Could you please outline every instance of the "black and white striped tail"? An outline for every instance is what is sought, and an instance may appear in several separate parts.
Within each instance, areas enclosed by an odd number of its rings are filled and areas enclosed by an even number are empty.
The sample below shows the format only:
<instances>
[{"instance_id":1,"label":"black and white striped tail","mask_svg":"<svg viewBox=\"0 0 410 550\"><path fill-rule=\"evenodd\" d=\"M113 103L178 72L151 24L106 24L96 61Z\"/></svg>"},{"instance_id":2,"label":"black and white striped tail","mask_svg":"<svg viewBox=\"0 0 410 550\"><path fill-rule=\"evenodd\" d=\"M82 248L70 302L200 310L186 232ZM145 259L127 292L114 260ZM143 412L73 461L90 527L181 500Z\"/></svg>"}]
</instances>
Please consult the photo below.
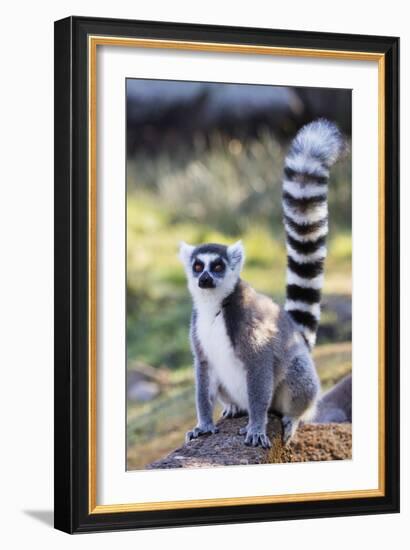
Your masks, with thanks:
<instances>
[{"instance_id":1,"label":"black and white striped tail","mask_svg":"<svg viewBox=\"0 0 410 550\"><path fill-rule=\"evenodd\" d=\"M287 246L288 263L287 270L287 291L285 308L301 331L309 347L314 347L320 317L320 305L324 263L327 251L326 238L328 231L328 201L327 197L329 173L329 168L337 159L343 147L343 139L337 127L327 120L320 119L303 127L295 137L285 161L283 187L283 207Z\"/></svg>"}]
</instances>

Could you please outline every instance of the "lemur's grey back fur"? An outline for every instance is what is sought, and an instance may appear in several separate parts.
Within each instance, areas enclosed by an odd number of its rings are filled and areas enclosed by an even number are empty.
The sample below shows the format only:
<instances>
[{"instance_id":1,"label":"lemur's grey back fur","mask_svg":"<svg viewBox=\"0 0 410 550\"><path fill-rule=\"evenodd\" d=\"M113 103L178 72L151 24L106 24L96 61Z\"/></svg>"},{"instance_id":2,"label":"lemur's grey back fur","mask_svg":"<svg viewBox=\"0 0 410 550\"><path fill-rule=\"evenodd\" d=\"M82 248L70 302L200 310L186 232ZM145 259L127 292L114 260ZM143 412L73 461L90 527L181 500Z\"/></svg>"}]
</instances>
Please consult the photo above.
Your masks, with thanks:
<instances>
[{"instance_id":1,"label":"lemur's grey back fur","mask_svg":"<svg viewBox=\"0 0 410 550\"><path fill-rule=\"evenodd\" d=\"M187 440L216 431L212 416L215 400L219 398L224 408L224 416L230 416L244 413L248 415L248 424L239 432L245 435L245 445L271 446L266 433L267 412L272 409L282 417L283 439L286 443L293 435L301 418L314 411L320 388L320 383L310 352L314 344L320 315L320 295L323 279L323 267L326 254L325 238L327 234L327 184L330 166L336 159L342 147L342 140L336 127L327 121L319 120L302 128L293 142L285 161L285 176L283 184L283 204L288 256L286 304L283 309L269 298L258 293L239 277L244 260L244 250L240 242L230 246L207 244L195 247L182 242L180 256L184 264L193 301L191 328L191 344L195 361L197 426L186 434Z\"/></svg>"},{"instance_id":2,"label":"lemur's grey back fur","mask_svg":"<svg viewBox=\"0 0 410 550\"><path fill-rule=\"evenodd\" d=\"M310 348L314 346L320 318L320 305L324 263L327 251L326 238L328 231L328 190L329 168L336 161L343 146L341 134L335 125L322 118L303 127L294 140L285 161L283 188L283 206L288 258L286 298L285 308L299 328Z\"/></svg>"}]
</instances>

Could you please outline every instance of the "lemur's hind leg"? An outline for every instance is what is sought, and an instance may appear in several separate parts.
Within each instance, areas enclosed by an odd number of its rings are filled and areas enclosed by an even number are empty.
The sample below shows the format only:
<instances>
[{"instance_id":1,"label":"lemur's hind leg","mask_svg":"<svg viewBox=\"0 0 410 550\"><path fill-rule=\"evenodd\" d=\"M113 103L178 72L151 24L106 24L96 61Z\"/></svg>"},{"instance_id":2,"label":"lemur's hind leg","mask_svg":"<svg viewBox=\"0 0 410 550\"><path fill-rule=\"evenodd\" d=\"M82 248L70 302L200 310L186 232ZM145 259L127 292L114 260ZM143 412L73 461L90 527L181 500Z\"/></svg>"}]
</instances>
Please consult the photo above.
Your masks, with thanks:
<instances>
[{"instance_id":1,"label":"lemur's hind leg","mask_svg":"<svg viewBox=\"0 0 410 550\"><path fill-rule=\"evenodd\" d=\"M296 431L299 424L299 418L284 415L281 420L282 426L282 440L284 445L289 443L293 437Z\"/></svg>"},{"instance_id":2,"label":"lemur's hind leg","mask_svg":"<svg viewBox=\"0 0 410 550\"><path fill-rule=\"evenodd\" d=\"M234 403L230 403L225 405L222 411L222 415L220 415L224 418L236 418L241 417L246 415L248 413L243 409L242 409L235 404Z\"/></svg>"},{"instance_id":3,"label":"lemur's hind leg","mask_svg":"<svg viewBox=\"0 0 410 550\"><path fill-rule=\"evenodd\" d=\"M285 377L276 390L273 403L273 409L279 412L282 416L282 435L283 443L287 444L291 439L295 433L300 420L310 412L315 406L320 389L320 382L313 362L309 354L295 356L290 362Z\"/></svg>"},{"instance_id":4,"label":"lemur's hind leg","mask_svg":"<svg viewBox=\"0 0 410 550\"><path fill-rule=\"evenodd\" d=\"M223 418L236 418L241 417L247 414L247 411L241 408L235 403L232 400L228 394L224 390L221 386L218 389L218 399L221 404L223 408L221 416Z\"/></svg>"}]
</instances>

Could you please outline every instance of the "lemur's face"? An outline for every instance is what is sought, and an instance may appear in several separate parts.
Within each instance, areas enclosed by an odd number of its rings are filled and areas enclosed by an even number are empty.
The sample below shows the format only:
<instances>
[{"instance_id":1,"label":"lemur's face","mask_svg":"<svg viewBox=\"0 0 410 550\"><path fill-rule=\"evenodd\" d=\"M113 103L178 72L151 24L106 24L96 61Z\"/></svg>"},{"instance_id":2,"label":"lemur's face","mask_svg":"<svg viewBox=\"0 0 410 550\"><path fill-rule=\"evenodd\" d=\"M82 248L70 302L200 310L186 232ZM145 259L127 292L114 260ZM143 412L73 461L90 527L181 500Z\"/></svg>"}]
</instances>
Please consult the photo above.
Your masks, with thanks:
<instances>
[{"instance_id":1,"label":"lemur's face","mask_svg":"<svg viewBox=\"0 0 410 550\"><path fill-rule=\"evenodd\" d=\"M180 259L184 265L188 281L188 286L191 292L195 296L205 296L212 292L221 296L226 296L232 291L240 275L244 259L244 250L240 241L230 246L215 244L207 244L196 246L189 245L185 243L181 243L180 248Z\"/></svg>"}]
</instances>

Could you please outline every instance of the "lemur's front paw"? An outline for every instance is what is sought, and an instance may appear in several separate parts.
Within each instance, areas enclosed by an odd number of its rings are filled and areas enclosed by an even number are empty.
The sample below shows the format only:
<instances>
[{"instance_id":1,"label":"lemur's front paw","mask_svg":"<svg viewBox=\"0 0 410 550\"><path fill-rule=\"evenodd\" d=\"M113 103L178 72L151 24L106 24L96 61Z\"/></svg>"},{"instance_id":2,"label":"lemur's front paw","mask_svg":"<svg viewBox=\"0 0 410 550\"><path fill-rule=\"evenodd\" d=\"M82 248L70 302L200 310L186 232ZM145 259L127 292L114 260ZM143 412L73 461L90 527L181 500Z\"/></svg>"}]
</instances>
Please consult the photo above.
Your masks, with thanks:
<instances>
[{"instance_id":1,"label":"lemur's front paw","mask_svg":"<svg viewBox=\"0 0 410 550\"><path fill-rule=\"evenodd\" d=\"M193 430L187 432L185 438L185 440L187 443L193 439L195 439L201 436L201 435L210 434L215 434L219 432L219 430L214 424L210 422L211 423L200 424L196 426Z\"/></svg>"},{"instance_id":2,"label":"lemur's front paw","mask_svg":"<svg viewBox=\"0 0 410 550\"><path fill-rule=\"evenodd\" d=\"M222 412L222 417L225 418L236 418L244 415L246 412L238 407L236 404L230 404L226 406L225 407Z\"/></svg>"},{"instance_id":3,"label":"lemur's front paw","mask_svg":"<svg viewBox=\"0 0 410 550\"><path fill-rule=\"evenodd\" d=\"M248 446L260 446L265 449L271 448L271 443L268 437L264 431L260 429L246 426L246 427L240 429L239 432L240 435L245 435L245 439L244 443Z\"/></svg>"}]
</instances>

